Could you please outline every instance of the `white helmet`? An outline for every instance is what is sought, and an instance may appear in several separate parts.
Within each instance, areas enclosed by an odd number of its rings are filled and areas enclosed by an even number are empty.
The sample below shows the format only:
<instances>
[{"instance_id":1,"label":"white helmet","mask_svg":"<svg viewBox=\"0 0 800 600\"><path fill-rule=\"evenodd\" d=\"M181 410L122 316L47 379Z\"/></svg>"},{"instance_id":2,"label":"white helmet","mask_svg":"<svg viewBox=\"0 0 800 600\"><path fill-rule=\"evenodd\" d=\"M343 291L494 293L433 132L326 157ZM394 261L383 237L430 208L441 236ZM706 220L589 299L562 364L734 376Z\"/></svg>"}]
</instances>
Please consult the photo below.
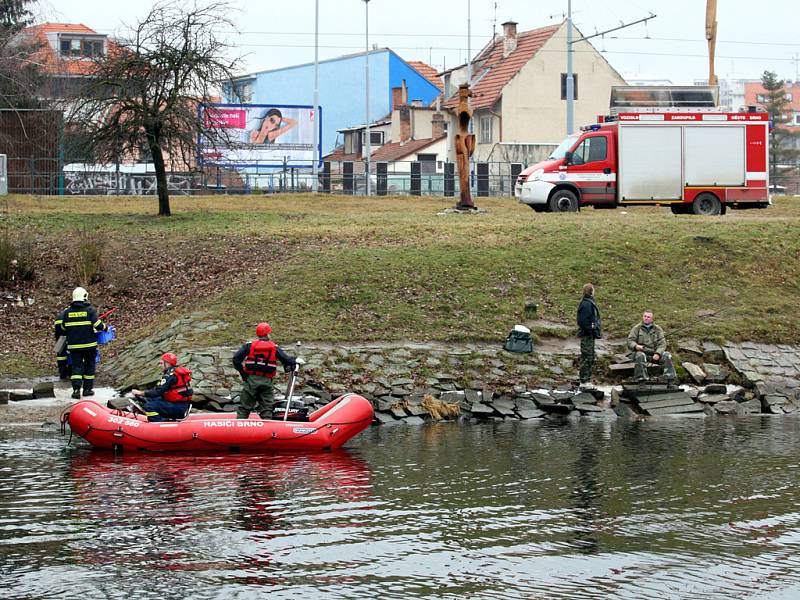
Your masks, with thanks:
<instances>
[{"instance_id":1,"label":"white helmet","mask_svg":"<svg viewBox=\"0 0 800 600\"><path fill-rule=\"evenodd\" d=\"M88 301L88 291L82 287L78 287L73 290L72 297L73 302L78 301Z\"/></svg>"}]
</instances>

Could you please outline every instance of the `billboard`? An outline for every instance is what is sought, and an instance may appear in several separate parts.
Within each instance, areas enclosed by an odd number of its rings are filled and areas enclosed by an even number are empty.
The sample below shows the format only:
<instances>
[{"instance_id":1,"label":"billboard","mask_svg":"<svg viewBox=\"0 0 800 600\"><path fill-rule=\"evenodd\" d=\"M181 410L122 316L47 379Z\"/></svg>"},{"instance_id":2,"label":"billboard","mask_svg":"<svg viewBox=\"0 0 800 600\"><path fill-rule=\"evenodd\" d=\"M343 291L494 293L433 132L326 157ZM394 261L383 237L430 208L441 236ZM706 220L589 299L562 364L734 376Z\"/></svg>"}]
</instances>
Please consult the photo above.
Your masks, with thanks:
<instances>
[{"instance_id":1,"label":"billboard","mask_svg":"<svg viewBox=\"0 0 800 600\"><path fill-rule=\"evenodd\" d=\"M200 136L198 154L203 162L239 167L258 166L281 166L308 167L312 165L314 157L313 146L314 127L318 127L318 156L321 156L321 108L315 112L312 106L255 104L211 104L202 108L200 117L208 129L220 128L226 130L221 137L224 141L210 144Z\"/></svg>"}]
</instances>

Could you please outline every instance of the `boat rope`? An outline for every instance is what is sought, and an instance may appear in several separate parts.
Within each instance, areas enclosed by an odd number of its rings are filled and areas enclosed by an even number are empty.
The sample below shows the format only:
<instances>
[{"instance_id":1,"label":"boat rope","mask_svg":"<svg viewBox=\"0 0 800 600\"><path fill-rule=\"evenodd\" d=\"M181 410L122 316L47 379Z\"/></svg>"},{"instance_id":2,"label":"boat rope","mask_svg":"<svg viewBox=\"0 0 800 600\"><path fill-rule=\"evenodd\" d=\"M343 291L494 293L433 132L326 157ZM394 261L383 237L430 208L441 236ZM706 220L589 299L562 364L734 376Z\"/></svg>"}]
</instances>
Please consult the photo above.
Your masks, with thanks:
<instances>
[{"instance_id":1,"label":"boat rope","mask_svg":"<svg viewBox=\"0 0 800 600\"><path fill-rule=\"evenodd\" d=\"M275 436L273 431L266 438L246 444L232 444L229 442L218 442L202 438L195 431L189 438L181 440L155 440L133 434L132 432L120 428L114 429L108 429L95 427L93 430L106 433L121 433L141 442L146 443L168 445L174 445L183 444L196 440L212 446L229 447L232 445L242 448L261 445L273 441L279 442L288 441L292 441L315 434L320 430L326 428L330 428L353 424L359 424L365 421L372 421L371 417L349 422L326 423L326 424L318 427L314 427L312 431L302 433L298 435L290 437L281 437ZM305 423L297 421L298 426Z\"/></svg>"},{"instance_id":2,"label":"boat rope","mask_svg":"<svg viewBox=\"0 0 800 600\"><path fill-rule=\"evenodd\" d=\"M60 423L61 425L60 430L62 436L66 435L66 428L70 414L70 410L66 409L61 412L60 418ZM73 432L71 426L70 429L69 438L66 445L70 445L71 443Z\"/></svg>"}]
</instances>

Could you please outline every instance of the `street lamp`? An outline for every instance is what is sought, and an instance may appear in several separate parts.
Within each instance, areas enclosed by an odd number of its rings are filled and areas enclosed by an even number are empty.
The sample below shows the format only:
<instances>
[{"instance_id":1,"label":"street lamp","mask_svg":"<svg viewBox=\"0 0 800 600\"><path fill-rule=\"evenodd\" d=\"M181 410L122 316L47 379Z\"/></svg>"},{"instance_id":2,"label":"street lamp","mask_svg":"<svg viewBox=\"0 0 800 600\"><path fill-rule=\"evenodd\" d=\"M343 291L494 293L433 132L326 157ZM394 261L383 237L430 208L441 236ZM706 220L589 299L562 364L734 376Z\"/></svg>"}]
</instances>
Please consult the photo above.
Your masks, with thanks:
<instances>
[{"instance_id":1,"label":"street lamp","mask_svg":"<svg viewBox=\"0 0 800 600\"><path fill-rule=\"evenodd\" d=\"M572 45L572 21L571 0L568 0L567 24L567 61L566 90L566 103L567 135L572 135L574 128L574 83Z\"/></svg>"},{"instance_id":2,"label":"street lamp","mask_svg":"<svg viewBox=\"0 0 800 600\"><path fill-rule=\"evenodd\" d=\"M368 35L369 15L368 8L370 0L363 0L365 4L365 106L366 130L365 134L366 138L366 194L368 197L371 193L370 172L370 157L371 151L370 128L369 101L369 33Z\"/></svg>"}]
</instances>

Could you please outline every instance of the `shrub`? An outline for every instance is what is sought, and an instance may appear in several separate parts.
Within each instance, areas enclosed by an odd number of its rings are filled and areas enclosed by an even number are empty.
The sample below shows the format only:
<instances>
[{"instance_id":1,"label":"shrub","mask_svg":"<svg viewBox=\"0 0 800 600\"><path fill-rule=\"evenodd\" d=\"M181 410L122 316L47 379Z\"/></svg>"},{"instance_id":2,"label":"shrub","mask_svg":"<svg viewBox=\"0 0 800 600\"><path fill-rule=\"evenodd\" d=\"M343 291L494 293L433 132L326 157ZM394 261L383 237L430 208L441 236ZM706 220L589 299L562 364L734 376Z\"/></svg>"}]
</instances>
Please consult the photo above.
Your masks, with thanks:
<instances>
[{"instance_id":1,"label":"shrub","mask_svg":"<svg viewBox=\"0 0 800 600\"><path fill-rule=\"evenodd\" d=\"M15 268L16 252L14 245L8 235L3 235L0 239L0 281L4 282L9 281L13 278Z\"/></svg>"},{"instance_id":2,"label":"shrub","mask_svg":"<svg viewBox=\"0 0 800 600\"><path fill-rule=\"evenodd\" d=\"M31 280L34 276L34 263L33 246L30 241L25 241L15 242L8 234L4 234L0 239L0 281L7 282L14 280Z\"/></svg>"},{"instance_id":3,"label":"shrub","mask_svg":"<svg viewBox=\"0 0 800 600\"><path fill-rule=\"evenodd\" d=\"M103 273L103 255L106 244L106 239L102 236L86 229L82 229L79 235L77 243L73 254L76 258L75 267L75 277L81 286L86 287L101 280Z\"/></svg>"}]
</instances>

